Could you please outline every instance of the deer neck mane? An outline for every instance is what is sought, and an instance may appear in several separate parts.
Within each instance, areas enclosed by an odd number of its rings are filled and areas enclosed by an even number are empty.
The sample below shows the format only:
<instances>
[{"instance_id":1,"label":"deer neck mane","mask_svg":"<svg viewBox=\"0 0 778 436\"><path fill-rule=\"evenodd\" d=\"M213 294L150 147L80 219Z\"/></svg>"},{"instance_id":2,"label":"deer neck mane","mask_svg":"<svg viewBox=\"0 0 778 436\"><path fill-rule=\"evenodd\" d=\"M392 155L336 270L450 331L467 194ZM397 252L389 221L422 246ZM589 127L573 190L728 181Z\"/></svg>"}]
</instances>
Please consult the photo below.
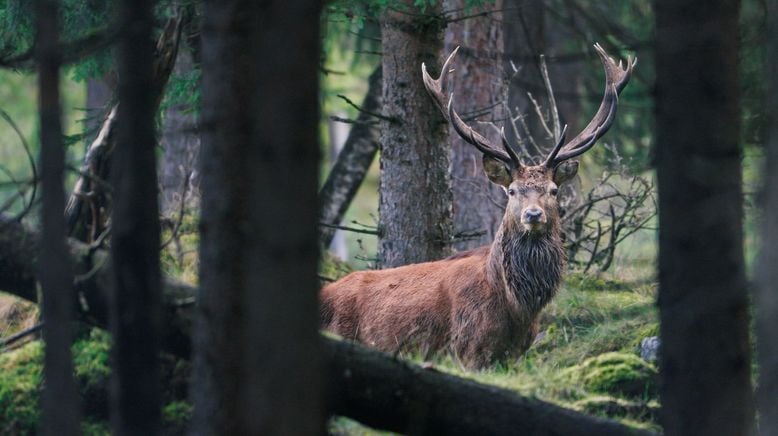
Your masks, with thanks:
<instances>
[{"instance_id":1,"label":"deer neck mane","mask_svg":"<svg viewBox=\"0 0 778 436\"><path fill-rule=\"evenodd\" d=\"M508 302L517 314L524 314L530 317L540 312L553 297L558 289L566 262L558 223L553 224L548 232L540 234L527 232L520 224L504 220L496 235L489 254L489 276L499 288L505 289Z\"/></svg>"}]
</instances>

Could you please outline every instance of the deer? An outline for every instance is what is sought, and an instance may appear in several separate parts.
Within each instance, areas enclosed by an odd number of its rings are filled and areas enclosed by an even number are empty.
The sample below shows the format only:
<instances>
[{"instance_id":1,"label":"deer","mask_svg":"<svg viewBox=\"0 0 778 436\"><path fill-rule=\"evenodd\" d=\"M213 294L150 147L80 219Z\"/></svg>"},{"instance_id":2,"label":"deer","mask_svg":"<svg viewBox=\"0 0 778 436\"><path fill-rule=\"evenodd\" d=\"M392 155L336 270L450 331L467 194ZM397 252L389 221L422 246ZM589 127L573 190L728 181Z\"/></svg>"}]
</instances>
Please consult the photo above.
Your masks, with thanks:
<instances>
[{"instance_id":1,"label":"deer","mask_svg":"<svg viewBox=\"0 0 778 436\"><path fill-rule=\"evenodd\" d=\"M431 98L458 135L481 152L484 171L490 181L502 187L508 198L503 218L491 245L457 253L445 259L382 270L356 271L326 286L320 292L320 327L346 339L360 342L382 351L393 353L419 351L426 361L435 353L446 350L465 368L481 369L498 362L516 359L525 353L538 333L540 313L557 293L567 263L561 233L560 210L556 195L560 185L576 176L579 164L575 158L589 150L609 129L615 120L619 95L629 81L637 59L616 63L599 44L594 44L605 71L605 92L598 110L583 131L565 143L567 127L544 160L539 165L524 165L519 155L509 144L502 129L501 147L491 142L464 122L454 109L453 93L446 99L442 86L458 47L447 58L437 79L431 78L422 62L422 79Z\"/></svg>"}]
</instances>

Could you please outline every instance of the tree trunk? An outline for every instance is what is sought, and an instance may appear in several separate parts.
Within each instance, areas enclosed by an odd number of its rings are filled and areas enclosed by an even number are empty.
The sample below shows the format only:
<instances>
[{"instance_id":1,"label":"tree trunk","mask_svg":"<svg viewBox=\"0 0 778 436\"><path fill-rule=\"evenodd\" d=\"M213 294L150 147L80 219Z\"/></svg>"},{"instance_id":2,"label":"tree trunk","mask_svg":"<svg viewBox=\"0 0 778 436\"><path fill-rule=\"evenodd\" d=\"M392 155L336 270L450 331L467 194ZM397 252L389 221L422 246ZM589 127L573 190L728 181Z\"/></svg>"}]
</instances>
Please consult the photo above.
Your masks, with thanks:
<instances>
[{"instance_id":1,"label":"tree trunk","mask_svg":"<svg viewBox=\"0 0 778 436\"><path fill-rule=\"evenodd\" d=\"M117 119L116 114L118 105L114 104L103 120L96 138L90 143L80 169L81 173L67 202L65 210L68 235L83 241L91 242L100 238L105 232L111 209L110 194L111 188L109 182L112 157L116 139ZM181 17L175 17L168 20L156 46L151 90L155 109L159 105L164 89L174 65L178 48L182 22Z\"/></svg>"},{"instance_id":2,"label":"tree trunk","mask_svg":"<svg viewBox=\"0 0 778 436\"><path fill-rule=\"evenodd\" d=\"M196 129L197 121L194 113L185 111L195 109L180 105L167 107L164 114L162 130L162 146L164 150L160 166L161 210L166 214L181 207L181 202L188 206L197 206L194 202L199 196L198 181L199 177L196 171L200 148L200 137ZM177 75L188 75L195 69L191 51L186 49L180 49L172 72Z\"/></svg>"},{"instance_id":3,"label":"tree trunk","mask_svg":"<svg viewBox=\"0 0 778 436\"><path fill-rule=\"evenodd\" d=\"M650 434L540 401L519 396L515 392L481 384L414 365L359 345L323 338L323 355L326 360L326 413L346 416L376 428L399 432L437 434L558 434L565 435ZM39 234L26 230L22 224L0 220L0 289L31 301L37 302L35 282L35 244L40 238ZM70 249L77 272L93 271L87 278L76 283L76 290L84 301L82 317L101 327L106 325L105 306L100 302L110 292L107 288L112 269L109 256L102 250L93 250L84 244L70 239ZM169 281L165 283L164 302L165 350L185 359L189 357L189 341L192 325L195 295L203 295L203 291L184 284ZM198 429L201 412L198 408L193 428ZM255 372L263 369L256 362ZM287 372L283 381L290 382Z\"/></svg>"},{"instance_id":4,"label":"tree trunk","mask_svg":"<svg viewBox=\"0 0 778 436\"><path fill-rule=\"evenodd\" d=\"M369 88L361 106L362 110L359 114L336 161L319 193L319 199L321 203L320 222L327 225L339 225L366 175L373 161L379 147L379 132L377 126L369 123L379 121L372 115L382 112L381 96L383 84L382 69L380 64L369 78ZM319 232L319 239L321 246L325 249L330 246L335 233L335 228L321 226Z\"/></svg>"},{"instance_id":5,"label":"tree trunk","mask_svg":"<svg viewBox=\"0 0 778 436\"><path fill-rule=\"evenodd\" d=\"M421 79L421 65L423 61L432 68L439 68L441 61L443 18L440 14L441 4L429 5L422 11L413 6L414 1L406 0L397 6L403 10L387 9L382 16L383 72L392 80L385 80L383 90L384 114L390 118L382 121L382 144L379 212L380 218L379 263L383 267L391 267L443 258L451 253L452 221L450 181L448 171L450 161L445 132L445 121L426 92Z\"/></svg>"},{"instance_id":6,"label":"tree trunk","mask_svg":"<svg viewBox=\"0 0 778 436\"><path fill-rule=\"evenodd\" d=\"M158 434L160 427L160 388L158 355L160 347L161 290L159 256L160 239L157 177L156 172L156 144L154 118L156 105L153 80L154 42L152 38L153 18L151 1L125 0L119 4L120 24L124 30L119 41L117 62L119 75L118 96L122 104L118 107L116 148L111 171L114 190L114 204L111 222L111 252L113 261L114 283L110 306L111 327L113 335L113 391L111 396L112 430L116 435L145 434Z\"/></svg>"},{"instance_id":7,"label":"tree trunk","mask_svg":"<svg viewBox=\"0 0 778 436\"><path fill-rule=\"evenodd\" d=\"M661 0L656 3L656 73L657 167L659 198L659 301L662 340L661 373L662 422L667 435L707 434L746 435L752 431L753 417L748 331L748 301L742 247L741 149L738 143L740 122L738 67L738 24L740 2L735 0L696 1Z\"/></svg>"},{"instance_id":8,"label":"tree trunk","mask_svg":"<svg viewBox=\"0 0 778 436\"><path fill-rule=\"evenodd\" d=\"M532 94L541 107L548 111L548 102L539 62L540 55L545 53L546 46L545 29L545 14L543 1L518 2L514 1L504 11L505 70L509 78L514 75L513 66L520 69L509 83L508 98L508 106L513 116L523 116L524 122L516 121L517 132L506 126L506 135L512 145L517 145L516 134L525 144L525 150L534 158L545 156L544 150L532 144L530 137L541 147L554 144L543 128L528 93Z\"/></svg>"},{"instance_id":9,"label":"tree trunk","mask_svg":"<svg viewBox=\"0 0 778 436\"><path fill-rule=\"evenodd\" d=\"M492 121L496 126L510 128L503 120L503 99L505 95L504 72L502 66L503 38L502 17L503 1L499 0L464 13L470 15L494 10L485 15L450 23L446 32L444 53L451 53L457 46L461 46L455 66L456 71L455 78L450 85L450 91L455 93L456 103L465 117L487 122ZM449 127L449 140L451 144L451 173L453 197L453 216L456 242L453 246L458 250L465 250L488 244L492 241L502 219L506 197L502 189L488 181L482 168L482 154L474 147L466 142L454 131L453 127ZM490 126L480 126L479 132L495 143L501 142L499 132ZM465 0L449 0L444 3L444 9L465 11Z\"/></svg>"},{"instance_id":10,"label":"tree trunk","mask_svg":"<svg viewBox=\"0 0 778 436\"><path fill-rule=\"evenodd\" d=\"M323 431L324 416L321 401L321 345L318 333L317 280L318 253L317 224L319 213L317 197L319 154L317 129L318 119L319 3L302 0L258 2L244 0L220 1L212 0L205 3L202 43L202 198L199 307L193 384L196 413L192 428L194 434L317 434Z\"/></svg>"},{"instance_id":11,"label":"tree trunk","mask_svg":"<svg viewBox=\"0 0 778 436\"><path fill-rule=\"evenodd\" d=\"M768 140L765 146L766 161L763 173L764 183L762 190L763 212L761 230L761 246L756 275L756 289L754 297L754 306L756 310L756 326L759 373L757 395L757 402L759 414L759 433L764 436L778 436L778 362L778 271L776 267L778 263L778 60L774 55L767 58L767 76L769 89L766 104L769 116L767 126L769 126ZM769 26L768 53L778 53L778 1L769 1L767 15Z\"/></svg>"},{"instance_id":12,"label":"tree trunk","mask_svg":"<svg viewBox=\"0 0 778 436\"><path fill-rule=\"evenodd\" d=\"M65 247L64 196L63 179L64 173L65 151L62 136L59 85L60 60L58 50L58 1L39 0L35 2L36 18L36 54L38 66L41 153L40 158L42 189L41 219L43 235L40 256L39 274L43 300L44 337L46 342L44 371L45 385L42 398L43 418L40 432L45 435L74 435L79 433L79 400L74 378L71 350L75 295L72 291L72 275L69 256Z\"/></svg>"}]
</instances>

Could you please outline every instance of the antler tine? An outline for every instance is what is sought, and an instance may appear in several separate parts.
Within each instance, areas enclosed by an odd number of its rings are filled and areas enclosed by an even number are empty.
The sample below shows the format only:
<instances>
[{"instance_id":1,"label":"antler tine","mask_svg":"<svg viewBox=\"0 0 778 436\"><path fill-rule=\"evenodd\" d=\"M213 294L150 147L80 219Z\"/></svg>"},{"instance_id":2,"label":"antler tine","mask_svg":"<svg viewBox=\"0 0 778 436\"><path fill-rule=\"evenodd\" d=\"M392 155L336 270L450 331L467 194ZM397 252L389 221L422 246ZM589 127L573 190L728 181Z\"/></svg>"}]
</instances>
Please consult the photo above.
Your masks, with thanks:
<instances>
[{"instance_id":1,"label":"antler tine","mask_svg":"<svg viewBox=\"0 0 778 436\"><path fill-rule=\"evenodd\" d=\"M514 168L521 166L517 159L514 161L511 156L501 151L494 148L487 139L474 130L462 120L453 108L453 92L449 98L448 109L448 117L455 130L464 140L473 145L480 151L486 155L506 163L512 166L518 163Z\"/></svg>"},{"instance_id":2,"label":"antler tine","mask_svg":"<svg viewBox=\"0 0 778 436\"><path fill-rule=\"evenodd\" d=\"M520 159L518 155L515 151L510 145L505 135L505 129L503 126L500 131L501 139L503 147L506 151L511 160L514 167L518 168L522 166Z\"/></svg>"},{"instance_id":3,"label":"antler tine","mask_svg":"<svg viewBox=\"0 0 778 436\"><path fill-rule=\"evenodd\" d=\"M559 152L565 143L567 132L568 126L566 123L563 128L558 141L544 162L545 167L551 167L557 156Z\"/></svg>"},{"instance_id":4,"label":"antler tine","mask_svg":"<svg viewBox=\"0 0 778 436\"><path fill-rule=\"evenodd\" d=\"M558 157L554 160L558 163L580 155L589 150L601 136L603 136L608 129L615 118L616 113L617 103L611 106L606 122L599 126L597 128L593 134L578 146L565 151L558 155Z\"/></svg>"},{"instance_id":5,"label":"antler tine","mask_svg":"<svg viewBox=\"0 0 778 436\"><path fill-rule=\"evenodd\" d=\"M583 131L558 150L553 151L546 160L546 166L553 167L563 161L582 154L590 149L600 137L608 131L614 121L618 105L618 96L628 82L634 68L637 63L637 59L628 58L626 64L621 62L617 63L607 54L600 44L595 44L594 47L602 62L605 73L606 83L602 102L596 114Z\"/></svg>"},{"instance_id":6,"label":"antler tine","mask_svg":"<svg viewBox=\"0 0 778 436\"><path fill-rule=\"evenodd\" d=\"M423 81L426 89L445 118L448 120L448 115L445 95L442 90L442 83L449 70L449 65L459 50L459 46L457 46L447 58L442 67L438 79L434 79L428 74L425 63L422 63L422 67Z\"/></svg>"},{"instance_id":7,"label":"antler tine","mask_svg":"<svg viewBox=\"0 0 778 436\"><path fill-rule=\"evenodd\" d=\"M454 129L464 140L473 145L481 152L491 157L502 161L516 168L521 165L517 156L515 160L511 155L499 150L487 139L474 130L462 120L453 108L453 93L451 94L447 104L442 89L442 83L449 70L449 65L460 48L456 47L444 62L439 78L434 80L427 72L426 65L422 62L422 68L423 80L425 87L435 103L441 111L444 117L450 122Z\"/></svg>"}]
</instances>

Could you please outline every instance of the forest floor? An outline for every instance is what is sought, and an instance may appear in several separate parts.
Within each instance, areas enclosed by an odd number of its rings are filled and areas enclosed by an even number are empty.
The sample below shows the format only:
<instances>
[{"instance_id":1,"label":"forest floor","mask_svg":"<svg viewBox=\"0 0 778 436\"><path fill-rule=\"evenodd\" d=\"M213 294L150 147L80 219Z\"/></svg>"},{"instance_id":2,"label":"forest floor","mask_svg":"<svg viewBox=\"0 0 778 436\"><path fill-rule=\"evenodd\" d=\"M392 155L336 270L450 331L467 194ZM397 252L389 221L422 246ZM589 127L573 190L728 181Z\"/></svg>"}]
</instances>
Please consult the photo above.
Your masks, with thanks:
<instances>
[{"instance_id":1,"label":"forest floor","mask_svg":"<svg viewBox=\"0 0 778 436\"><path fill-rule=\"evenodd\" d=\"M438 370L515 391L519 394L536 398L586 413L620 421L630 426L658 430L657 371L653 364L644 362L639 356L638 346L643 338L658 335L655 283L647 278L636 279L633 273L624 273L621 278L570 272L557 296L543 312L541 333L525 356L513 363L478 372L470 372L463 369L449 357L441 356L430 362ZM38 398L42 383L42 344L34 337L0 352L0 434L33 434L39 418ZM96 329L81 327L73 348L76 372L84 405L83 434L94 435L108 434L106 385L109 372L109 335ZM191 407L187 402L188 363L165 356L163 371L165 379L163 421L166 434L182 434L191 414ZM34 306L0 294L0 337L5 337L34 324L38 312ZM162 256L165 273L195 282L197 265L195 250L176 249L172 243L167 254ZM330 421L329 431L333 434L346 435L384 434L343 418ZM341 264L324 263L321 275L338 278L350 269ZM196 235L182 244L186 247L197 246ZM420 359L408 357L420 363Z\"/></svg>"},{"instance_id":2,"label":"forest floor","mask_svg":"<svg viewBox=\"0 0 778 436\"><path fill-rule=\"evenodd\" d=\"M448 356L439 357L431 362L436 369L484 383L512 390L517 393L604 418L616 420L630 426L659 432L658 415L657 371L655 364L645 362L640 358L638 346L643 338L658 335L658 314L655 303L656 287L653 282L615 279L573 273L568 275L560 292L543 312L541 331L536 342L524 356L514 363L476 372L464 370ZM387 434L367 428L347 419L339 418L331 421L330 430L333 434L349 435ZM420 363L420 359L410 358Z\"/></svg>"}]
</instances>

